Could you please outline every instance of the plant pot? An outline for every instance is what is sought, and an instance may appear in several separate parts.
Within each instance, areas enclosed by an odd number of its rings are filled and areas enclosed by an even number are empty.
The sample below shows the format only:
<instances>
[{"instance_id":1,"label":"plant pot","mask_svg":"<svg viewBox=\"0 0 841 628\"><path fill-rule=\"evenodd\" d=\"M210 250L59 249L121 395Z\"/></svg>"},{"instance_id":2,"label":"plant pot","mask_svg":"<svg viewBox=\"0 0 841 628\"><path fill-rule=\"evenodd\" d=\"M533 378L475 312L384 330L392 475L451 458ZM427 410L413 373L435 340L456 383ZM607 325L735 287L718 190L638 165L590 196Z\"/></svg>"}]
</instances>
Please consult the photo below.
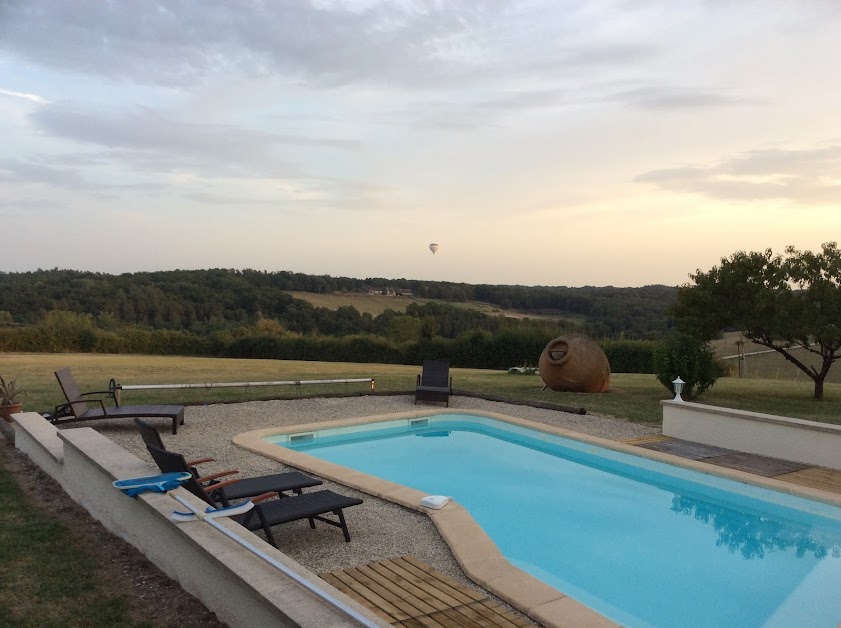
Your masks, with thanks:
<instances>
[{"instance_id":1,"label":"plant pot","mask_svg":"<svg viewBox=\"0 0 841 628\"><path fill-rule=\"evenodd\" d=\"M8 405L0 405L0 416L7 422L11 423L11 415L15 413L19 413L22 408L21 402L16 404Z\"/></svg>"}]
</instances>

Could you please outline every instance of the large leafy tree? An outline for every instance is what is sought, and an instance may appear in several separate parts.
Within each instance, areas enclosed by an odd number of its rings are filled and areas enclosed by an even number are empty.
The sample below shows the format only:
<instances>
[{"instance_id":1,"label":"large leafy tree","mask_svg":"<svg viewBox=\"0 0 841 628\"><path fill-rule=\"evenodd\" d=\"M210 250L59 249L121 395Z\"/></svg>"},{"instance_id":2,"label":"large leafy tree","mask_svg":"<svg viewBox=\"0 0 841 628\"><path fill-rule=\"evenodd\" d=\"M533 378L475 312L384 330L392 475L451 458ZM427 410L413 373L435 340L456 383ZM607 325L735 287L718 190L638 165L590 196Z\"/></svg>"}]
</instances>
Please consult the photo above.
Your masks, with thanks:
<instances>
[{"instance_id":1,"label":"large leafy tree","mask_svg":"<svg viewBox=\"0 0 841 628\"><path fill-rule=\"evenodd\" d=\"M800 251L791 246L785 249L785 255L774 255L770 249L763 252L736 252L706 273L700 271L690 276L694 283L680 288L673 311L678 327L683 331L705 340L713 339L724 327L735 327L742 330L746 338L778 352L814 380L814 398L823 399L824 381L833 363L841 357L841 251L834 241L822 245L821 252ZM819 358L808 365L802 350L793 351L797 346Z\"/></svg>"}]
</instances>

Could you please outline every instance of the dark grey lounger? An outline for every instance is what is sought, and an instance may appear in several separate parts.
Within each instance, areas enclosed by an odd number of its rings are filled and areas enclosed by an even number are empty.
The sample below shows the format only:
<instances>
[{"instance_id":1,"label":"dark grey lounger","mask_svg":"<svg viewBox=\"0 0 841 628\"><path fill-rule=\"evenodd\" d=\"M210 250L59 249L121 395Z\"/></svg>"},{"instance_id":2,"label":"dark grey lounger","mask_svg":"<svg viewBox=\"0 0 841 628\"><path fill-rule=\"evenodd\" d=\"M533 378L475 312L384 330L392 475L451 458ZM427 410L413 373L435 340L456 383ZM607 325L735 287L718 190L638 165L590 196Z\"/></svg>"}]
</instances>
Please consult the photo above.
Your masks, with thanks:
<instances>
[{"instance_id":1,"label":"dark grey lounger","mask_svg":"<svg viewBox=\"0 0 841 628\"><path fill-rule=\"evenodd\" d=\"M68 403L56 407L55 411L48 419L54 423L64 423L102 419L114 419L143 417L152 418L172 418L172 433L177 434L177 425L184 425L184 406L178 405L151 405L121 406L116 403L116 397L112 391L97 391L82 393L75 381L68 367L55 371L55 375ZM83 399L91 395L105 395L110 397L115 401L115 406L106 406L102 399ZM100 405L95 408L88 408L88 402Z\"/></svg>"},{"instance_id":2,"label":"dark grey lounger","mask_svg":"<svg viewBox=\"0 0 841 628\"><path fill-rule=\"evenodd\" d=\"M220 502L225 506L229 506L231 500L237 500L256 496L268 492L277 492L282 497L284 492L291 491L300 495L303 489L324 484L320 480L296 471L249 478L229 477L236 482L222 488L214 489L214 484L210 484L205 487L215 501ZM185 461L182 466L181 459L161 457L160 461L155 459L162 473L190 471L200 483L214 482L223 477L230 476L238 472L232 470L201 476L195 466L205 462L212 462L213 458L203 458L195 460ZM158 430L152 425L136 417L135 423L145 444L167 451Z\"/></svg>"},{"instance_id":3,"label":"dark grey lounger","mask_svg":"<svg viewBox=\"0 0 841 628\"><path fill-rule=\"evenodd\" d=\"M296 471L282 473L250 478L237 479L233 476L234 483L220 489L213 489L213 485L209 486L212 498L227 506L231 500L237 500L251 497L268 492L277 492L280 497L284 497L283 492L291 491L298 495L302 495L302 489L317 486L324 483L320 480Z\"/></svg>"},{"instance_id":4,"label":"dark grey lounger","mask_svg":"<svg viewBox=\"0 0 841 628\"><path fill-rule=\"evenodd\" d=\"M364 503L361 499L341 495L329 490L320 490L288 498L263 502L247 513L236 517L237 522L250 530L263 529L270 543L276 545L270 529L272 526L308 518L311 528L315 528L315 519L342 529L345 541L350 542L350 536L342 509ZM321 515L332 513L338 520L329 519Z\"/></svg>"},{"instance_id":5,"label":"dark grey lounger","mask_svg":"<svg viewBox=\"0 0 841 628\"><path fill-rule=\"evenodd\" d=\"M269 542L277 546L271 531L272 526L308 518L311 528L315 528L315 519L342 529L346 543L351 541L343 509L352 506L362 504L364 500L341 495L329 490L321 490L313 492L280 499L271 499L264 495L258 496L253 499L255 506L247 513L230 518L250 530L263 530ZM186 462L181 454L171 452L152 446L147 446L149 451L161 469L182 465L182 471L186 466ZM191 477L182 486L210 505L217 507L219 504L195 478ZM224 483L226 489L236 484L236 479ZM324 516L330 512L338 518L330 519Z\"/></svg>"}]
</instances>

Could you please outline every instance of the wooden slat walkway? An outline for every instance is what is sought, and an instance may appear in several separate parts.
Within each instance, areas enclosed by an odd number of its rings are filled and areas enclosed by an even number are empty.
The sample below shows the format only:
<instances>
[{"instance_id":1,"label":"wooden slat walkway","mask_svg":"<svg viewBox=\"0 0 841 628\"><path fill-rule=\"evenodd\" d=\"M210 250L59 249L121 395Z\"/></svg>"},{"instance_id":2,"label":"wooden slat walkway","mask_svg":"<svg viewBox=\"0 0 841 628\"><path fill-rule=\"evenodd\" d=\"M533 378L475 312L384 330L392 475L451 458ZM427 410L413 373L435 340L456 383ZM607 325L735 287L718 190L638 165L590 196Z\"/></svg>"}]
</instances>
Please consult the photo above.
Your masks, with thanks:
<instances>
[{"instance_id":1,"label":"wooden slat walkway","mask_svg":"<svg viewBox=\"0 0 841 628\"><path fill-rule=\"evenodd\" d=\"M626 440L622 442L648 449L659 451L702 462L755 474L830 492L841 494L841 471L806 465L759 455L740 452L660 435Z\"/></svg>"},{"instance_id":2,"label":"wooden slat walkway","mask_svg":"<svg viewBox=\"0 0 841 628\"><path fill-rule=\"evenodd\" d=\"M811 467L802 470L775 476L775 479L777 479L827 491L841 493L841 471L831 469L816 467Z\"/></svg>"},{"instance_id":3,"label":"wooden slat walkway","mask_svg":"<svg viewBox=\"0 0 841 628\"><path fill-rule=\"evenodd\" d=\"M434 568L410 556L405 556L357 567L320 574L322 578L395 626L438 628L468 627L473 628L498 628L531 626L529 622L482 593L461 584Z\"/></svg>"},{"instance_id":4,"label":"wooden slat walkway","mask_svg":"<svg viewBox=\"0 0 841 628\"><path fill-rule=\"evenodd\" d=\"M651 443L643 443L638 445L644 448L663 452L694 460L703 460L717 456L734 453L732 450L666 437L669 440L663 440Z\"/></svg>"},{"instance_id":5,"label":"wooden slat walkway","mask_svg":"<svg viewBox=\"0 0 841 628\"><path fill-rule=\"evenodd\" d=\"M672 438L667 436L661 435L651 435L649 436L638 437L621 441L627 444L635 445L639 445L647 443L651 443L663 441L673 440Z\"/></svg>"},{"instance_id":6,"label":"wooden slat walkway","mask_svg":"<svg viewBox=\"0 0 841 628\"><path fill-rule=\"evenodd\" d=\"M748 472L766 477L774 477L808 468L809 465L741 452L735 452L722 455L718 455L705 459L704 462L715 465Z\"/></svg>"}]
</instances>

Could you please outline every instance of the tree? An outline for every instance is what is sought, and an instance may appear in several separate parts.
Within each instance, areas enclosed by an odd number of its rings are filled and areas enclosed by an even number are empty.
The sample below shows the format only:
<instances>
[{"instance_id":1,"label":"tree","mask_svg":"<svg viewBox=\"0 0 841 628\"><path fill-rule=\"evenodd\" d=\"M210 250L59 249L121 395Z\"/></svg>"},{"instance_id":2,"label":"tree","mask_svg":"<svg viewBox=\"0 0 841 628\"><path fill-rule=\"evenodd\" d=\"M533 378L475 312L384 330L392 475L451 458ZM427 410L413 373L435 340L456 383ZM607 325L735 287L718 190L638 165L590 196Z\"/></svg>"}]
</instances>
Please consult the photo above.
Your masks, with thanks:
<instances>
[{"instance_id":1,"label":"tree","mask_svg":"<svg viewBox=\"0 0 841 628\"><path fill-rule=\"evenodd\" d=\"M776 351L814 380L814 397L822 400L825 379L833 363L841 357L841 252L834 241L822 245L821 253L800 252L791 246L787 247L784 256L774 255L770 249L763 252L736 252L706 273L699 271L691 277L696 284L680 287L673 312L679 329L703 340L712 340L724 327L735 327L742 330L745 338ZM808 363L801 352L794 353L794 348L801 348L816 357L817 366Z\"/></svg>"},{"instance_id":2,"label":"tree","mask_svg":"<svg viewBox=\"0 0 841 628\"><path fill-rule=\"evenodd\" d=\"M422 323L420 319L411 316L403 315L398 315L390 320L389 329L389 336L397 342L412 342L416 341L421 337Z\"/></svg>"}]
</instances>

